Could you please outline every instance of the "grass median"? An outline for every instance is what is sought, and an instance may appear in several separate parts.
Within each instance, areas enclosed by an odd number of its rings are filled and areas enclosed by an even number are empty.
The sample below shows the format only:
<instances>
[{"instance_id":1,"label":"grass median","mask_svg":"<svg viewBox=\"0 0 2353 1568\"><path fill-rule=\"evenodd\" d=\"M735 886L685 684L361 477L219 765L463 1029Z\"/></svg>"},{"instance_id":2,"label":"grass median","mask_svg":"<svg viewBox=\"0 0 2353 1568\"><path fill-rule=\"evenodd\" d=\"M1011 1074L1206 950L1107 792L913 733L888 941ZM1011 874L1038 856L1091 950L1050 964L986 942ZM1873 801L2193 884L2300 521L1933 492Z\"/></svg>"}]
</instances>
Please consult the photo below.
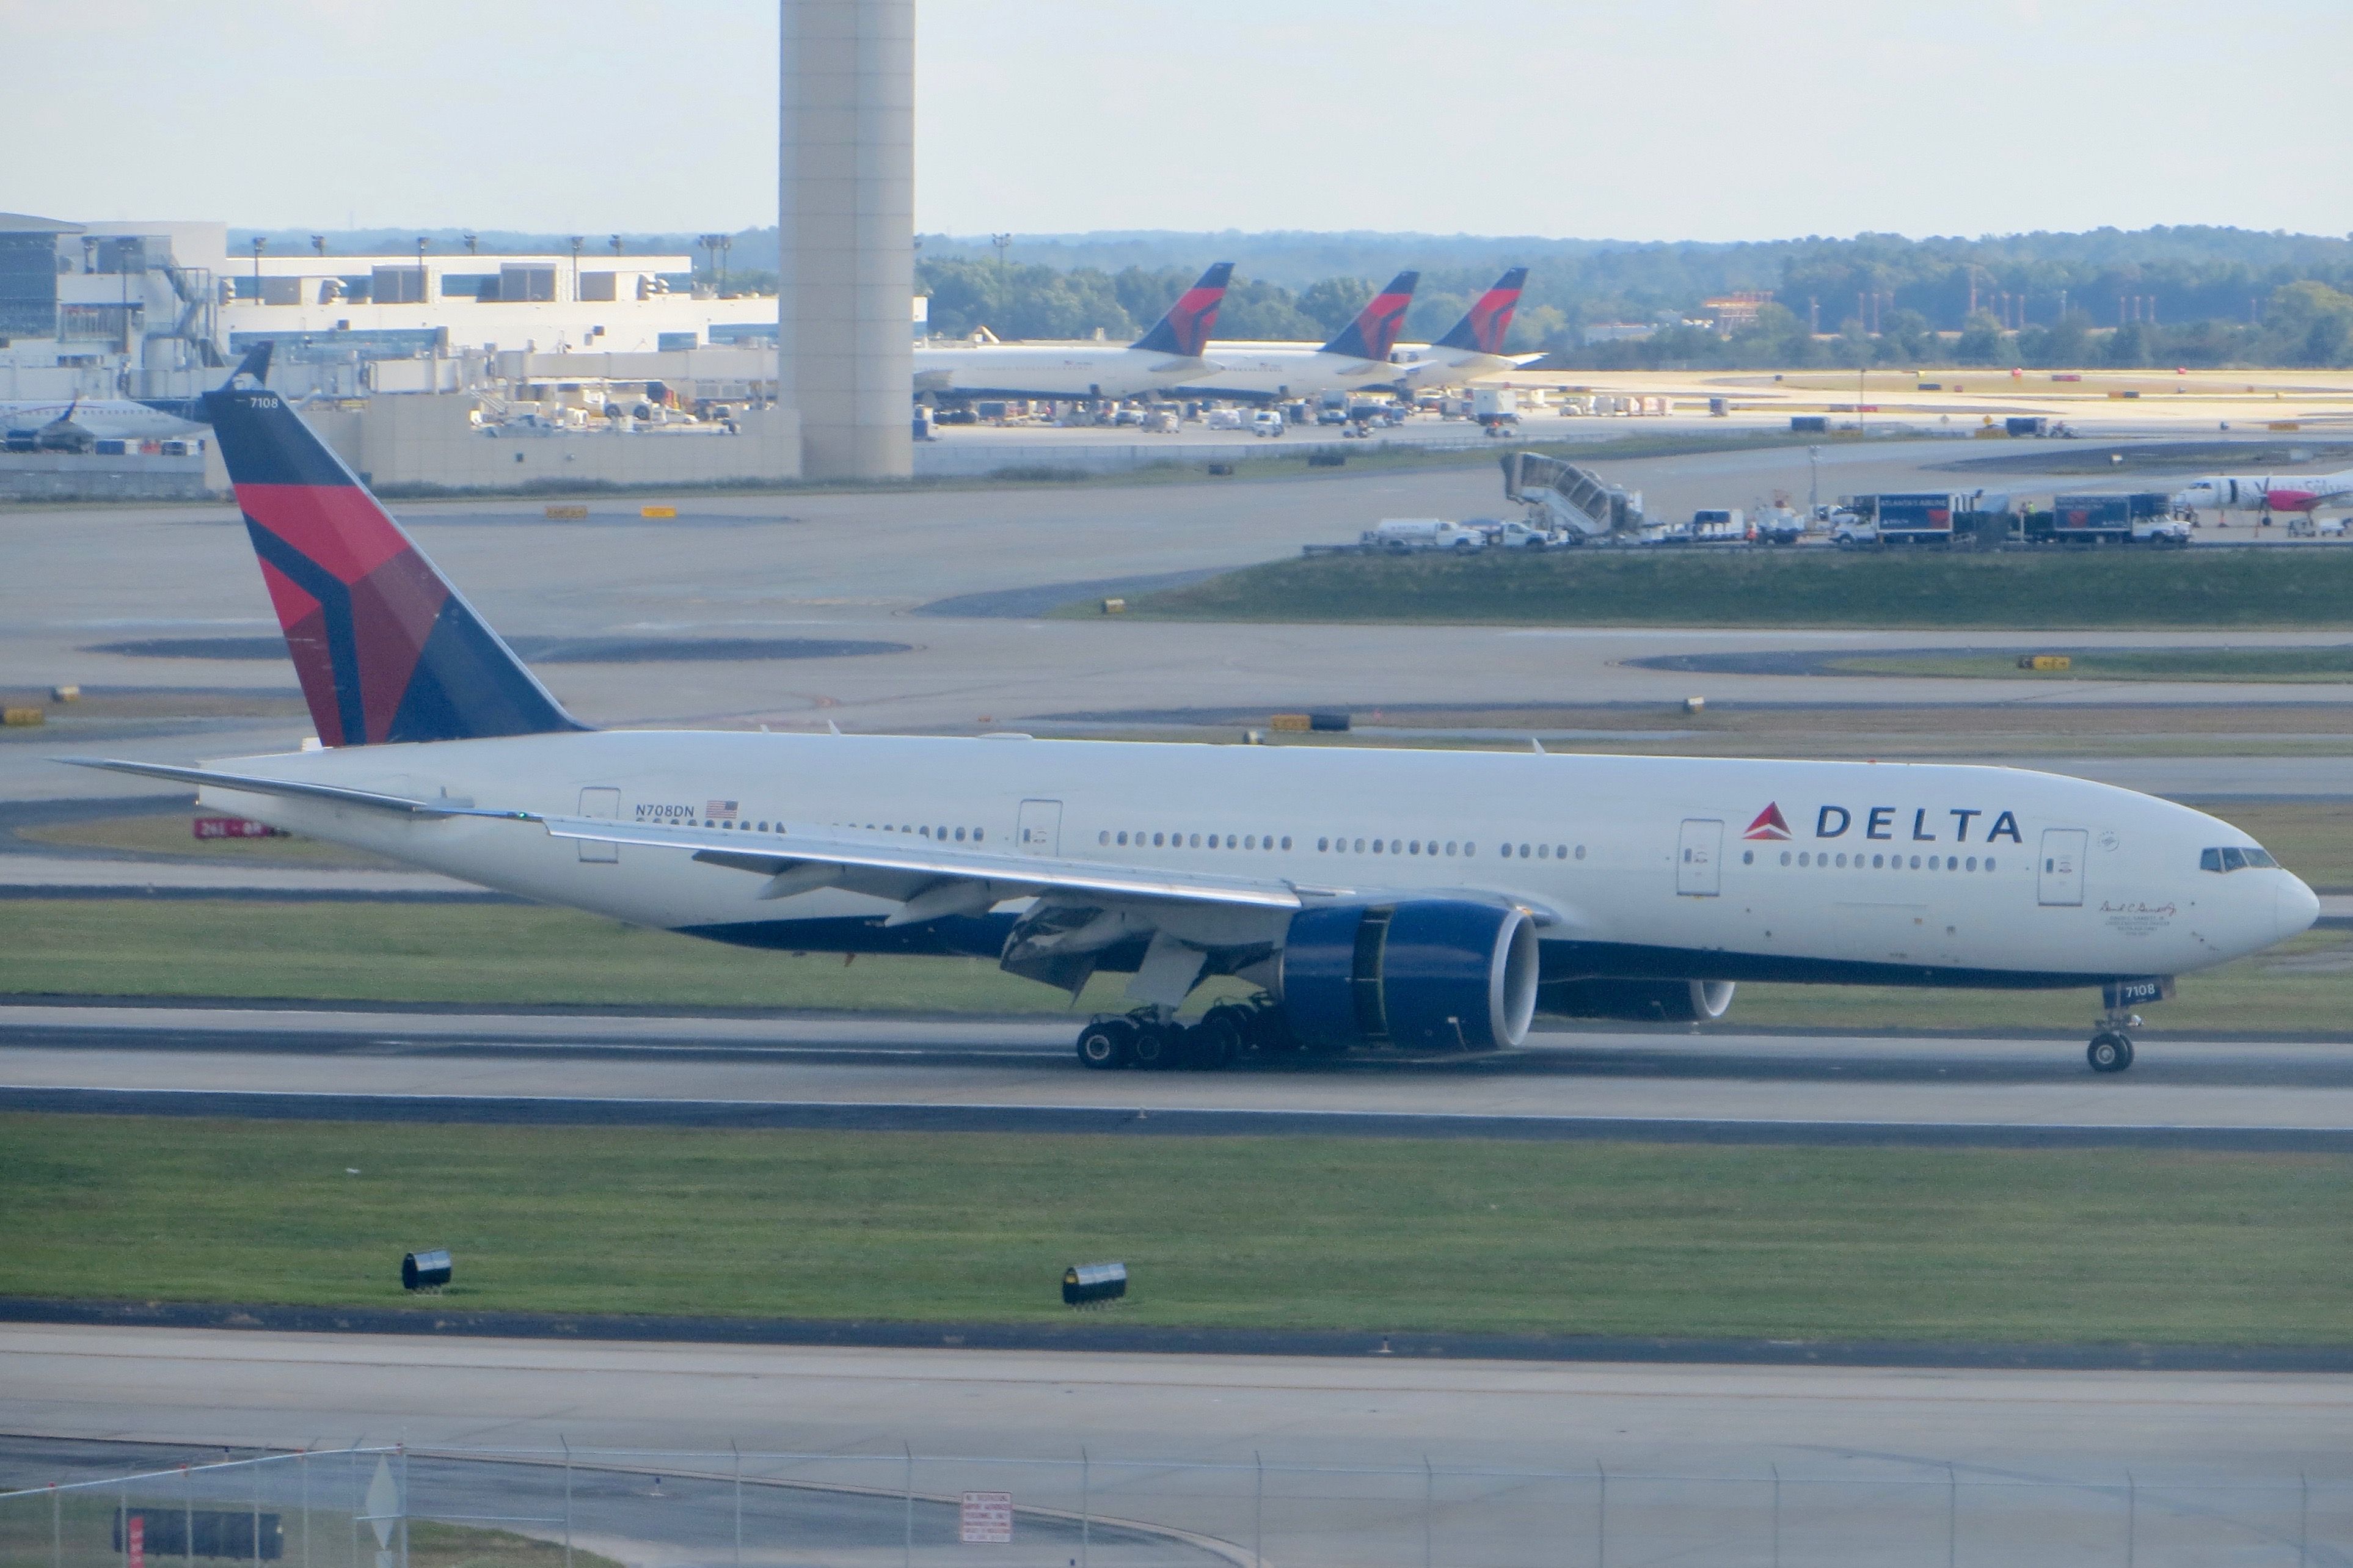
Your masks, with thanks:
<instances>
[{"instance_id":1,"label":"grass median","mask_svg":"<svg viewBox=\"0 0 2353 1568\"><path fill-rule=\"evenodd\" d=\"M1151 1324L1800 1338L2310 1344L2353 1342L2353 1300L2341 1289L2343 1215L2353 1194L2353 1160L2344 1156L1707 1147L1306 1139L1205 1139L436 1127L14 1116L0 1118L0 1189L10 1194L11 1244L0 1252L0 1293L63 1298L395 1306L401 1253L427 1243L451 1248L458 1271L443 1308L997 1321L1060 1320L1060 1271L1074 1261L1122 1258L1134 1281L1125 1317Z\"/></svg>"},{"instance_id":2,"label":"grass median","mask_svg":"<svg viewBox=\"0 0 2353 1568\"><path fill-rule=\"evenodd\" d=\"M748 951L561 910L528 906L121 900L0 901L0 994L242 998L426 1004L648 1006L688 1012L708 1007L1071 1017L1122 1007L1125 974L1097 975L1073 1006L1055 989L1006 974L988 960L870 956L847 965L839 956ZM2353 1009L2353 932L2330 927L2307 932L2261 955L2184 978L2176 1002L2149 1009L2150 1033L2211 1030L2232 1037L2274 1033L2344 1036ZM1856 1030L2081 1032L2095 1005L2094 993L1936 991L1890 987L1743 984L1727 1026L1824 1027ZM1195 993L1194 1011L1239 986L1220 980Z\"/></svg>"},{"instance_id":3,"label":"grass median","mask_svg":"<svg viewBox=\"0 0 2353 1568\"><path fill-rule=\"evenodd\" d=\"M1643 550L1493 551L1464 557L1339 555L1277 561L1128 600L1126 617L1217 621L2001 628L2341 626L2353 596L2353 549L2274 549L2171 552L1892 552ZM1069 616L1101 613L1092 601L1057 612Z\"/></svg>"}]
</instances>

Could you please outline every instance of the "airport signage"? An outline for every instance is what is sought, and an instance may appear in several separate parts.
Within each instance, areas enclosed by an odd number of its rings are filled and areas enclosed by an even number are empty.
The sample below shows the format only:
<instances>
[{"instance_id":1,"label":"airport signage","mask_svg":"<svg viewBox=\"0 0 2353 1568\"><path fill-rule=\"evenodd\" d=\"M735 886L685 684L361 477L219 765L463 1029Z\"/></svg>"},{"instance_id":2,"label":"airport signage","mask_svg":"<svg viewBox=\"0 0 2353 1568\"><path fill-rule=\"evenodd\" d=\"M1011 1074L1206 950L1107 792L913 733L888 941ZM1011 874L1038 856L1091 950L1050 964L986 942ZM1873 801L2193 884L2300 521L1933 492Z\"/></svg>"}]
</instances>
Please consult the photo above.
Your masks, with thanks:
<instances>
[{"instance_id":1,"label":"airport signage","mask_svg":"<svg viewBox=\"0 0 2353 1568\"><path fill-rule=\"evenodd\" d=\"M212 840L286 836L281 831L260 822L231 816L195 816L192 822L193 837L199 840Z\"/></svg>"},{"instance_id":2,"label":"airport signage","mask_svg":"<svg viewBox=\"0 0 2353 1568\"><path fill-rule=\"evenodd\" d=\"M966 1544L1008 1544L1012 1542L1013 1509L1010 1492L987 1491L966 1491L962 1494L960 1509L960 1542Z\"/></svg>"}]
</instances>

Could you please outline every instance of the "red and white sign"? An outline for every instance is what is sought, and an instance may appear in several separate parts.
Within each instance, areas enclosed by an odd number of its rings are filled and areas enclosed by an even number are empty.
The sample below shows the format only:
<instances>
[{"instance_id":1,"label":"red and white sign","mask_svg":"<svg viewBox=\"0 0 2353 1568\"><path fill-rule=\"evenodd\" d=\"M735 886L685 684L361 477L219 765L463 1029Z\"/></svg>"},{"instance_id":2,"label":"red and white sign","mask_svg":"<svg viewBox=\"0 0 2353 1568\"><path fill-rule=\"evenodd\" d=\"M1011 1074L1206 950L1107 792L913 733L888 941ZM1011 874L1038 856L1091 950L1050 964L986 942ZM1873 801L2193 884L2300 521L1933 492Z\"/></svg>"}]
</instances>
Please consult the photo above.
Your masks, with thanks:
<instances>
[{"instance_id":1,"label":"red and white sign","mask_svg":"<svg viewBox=\"0 0 2353 1568\"><path fill-rule=\"evenodd\" d=\"M1752 840L1786 840L1792 837L1787 821L1777 802L1769 804L1752 822L1745 831L1744 837Z\"/></svg>"},{"instance_id":2,"label":"red and white sign","mask_svg":"<svg viewBox=\"0 0 2353 1568\"><path fill-rule=\"evenodd\" d=\"M284 836L281 831L261 823L231 816L196 816L192 819L193 837L199 840L264 837Z\"/></svg>"},{"instance_id":3,"label":"red and white sign","mask_svg":"<svg viewBox=\"0 0 2353 1568\"><path fill-rule=\"evenodd\" d=\"M966 1491L962 1494L960 1511L960 1542L970 1544L1011 1543L1013 1537L1013 1505L1010 1492Z\"/></svg>"},{"instance_id":4,"label":"red and white sign","mask_svg":"<svg viewBox=\"0 0 2353 1568\"><path fill-rule=\"evenodd\" d=\"M127 1520L125 1545L127 1568L145 1568L144 1551L144 1516L139 1513L130 1513Z\"/></svg>"}]
</instances>

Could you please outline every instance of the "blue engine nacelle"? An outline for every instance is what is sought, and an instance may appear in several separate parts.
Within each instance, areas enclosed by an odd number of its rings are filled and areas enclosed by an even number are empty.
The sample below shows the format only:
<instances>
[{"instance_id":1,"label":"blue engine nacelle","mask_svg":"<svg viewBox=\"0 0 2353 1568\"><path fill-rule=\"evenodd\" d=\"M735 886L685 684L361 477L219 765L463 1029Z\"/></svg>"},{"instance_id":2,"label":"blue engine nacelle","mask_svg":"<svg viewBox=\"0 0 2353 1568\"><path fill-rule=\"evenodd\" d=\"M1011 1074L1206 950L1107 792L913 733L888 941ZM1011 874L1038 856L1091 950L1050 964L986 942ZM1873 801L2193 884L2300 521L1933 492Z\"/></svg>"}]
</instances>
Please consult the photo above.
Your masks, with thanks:
<instances>
[{"instance_id":1,"label":"blue engine nacelle","mask_svg":"<svg viewBox=\"0 0 2353 1568\"><path fill-rule=\"evenodd\" d=\"M1523 910L1465 901L1432 900L1382 906L1342 906L1305 910L1291 919L1282 952L1280 994L1291 1032L1304 1044L1333 1047L1388 1041L1411 1048L1477 1049L1522 1044L1534 1014L1539 965L1534 923Z\"/></svg>"}]
</instances>

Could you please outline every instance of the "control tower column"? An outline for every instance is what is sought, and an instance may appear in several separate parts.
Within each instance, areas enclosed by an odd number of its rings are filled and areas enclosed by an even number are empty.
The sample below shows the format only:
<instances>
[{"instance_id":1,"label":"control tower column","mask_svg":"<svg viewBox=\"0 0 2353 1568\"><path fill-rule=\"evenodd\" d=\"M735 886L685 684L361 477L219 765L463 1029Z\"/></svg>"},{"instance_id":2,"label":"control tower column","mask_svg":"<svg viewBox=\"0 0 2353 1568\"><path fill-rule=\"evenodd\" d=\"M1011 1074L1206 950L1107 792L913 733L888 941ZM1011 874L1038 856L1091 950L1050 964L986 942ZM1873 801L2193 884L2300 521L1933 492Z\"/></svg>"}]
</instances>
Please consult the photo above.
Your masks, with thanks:
<instances>
[{"instance_id":1,"label":"control tower column","mask_svg":"<svg viewBox=\"0 0 2353 1568\"><path fill-rule=\"evenodd\" d=\"M779 399L799 414L803 476L813 479L889 479L911 474L914 0L781 0L779 258Z\"/></svg>"}]
</instances>

